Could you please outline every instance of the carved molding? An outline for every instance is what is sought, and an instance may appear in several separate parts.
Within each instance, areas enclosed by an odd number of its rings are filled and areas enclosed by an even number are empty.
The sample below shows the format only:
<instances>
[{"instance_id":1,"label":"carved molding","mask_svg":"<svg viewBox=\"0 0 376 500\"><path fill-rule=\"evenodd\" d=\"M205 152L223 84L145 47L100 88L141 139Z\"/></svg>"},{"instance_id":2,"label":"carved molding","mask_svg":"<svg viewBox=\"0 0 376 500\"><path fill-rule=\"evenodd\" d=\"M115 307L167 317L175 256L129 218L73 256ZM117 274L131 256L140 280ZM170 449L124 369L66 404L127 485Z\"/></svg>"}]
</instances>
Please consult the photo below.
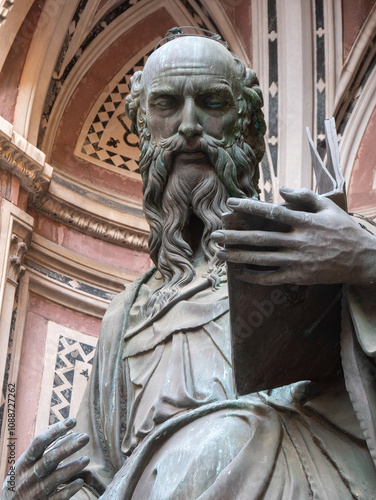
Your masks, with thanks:
<instances>
[{"instance_id":1,"label":"carved molding","mask_svg":"<svg viewBox=\"0 0 376 500\"><path fill-rule=\"evenodd\" d=\"M90 286L102 289L112 294L116 294L123 290L125 284L134 281L139 275L138 273L125 270L82 255L52 242L34 232L30 248L27 255L27 263L33 262L44 266L55 272L69 276L76 280L84 282Z\"/></svg>"},{"instance_id":2,"label":"carved molding","mask_svg":"<svg viewBox=\"0 0 376 500\"><path fill-rule=\"evenodd\" d=\"M124 227L122 224L108 221L104 218L86 211L78 206L73 206L61 199L57 199L48 193L37 199L33 205L34 208L51 218L68 226L97 238L122 246L144 252L148 252L148 244L147 246L148 235L147 231L143 230L138 231L130 227Z\"/></svg>"},{"instance_id":3,"label":"carved molding","mask_svg":"<svg viewBox=\"0 0 376 500\"><path fill-rule=\"evenodd\" d=\"M19 357L22 344L24 322L27 300L24 293L24 288L18 284L24 270L23 263L27 249L30 244L34 221L32 217L4 198L0 202L0 387L4 388L7 381L14 383L18 375ZM8 455L6 446L9 442L5 433L6 423L5 412L0 417L0 478L4 477L9 467L7 460ZM0 396L0 409L4 403L5 394L2 389ZM18 298L16 293L18 288Z\"/></svg>"},{"instance_id":4,"label":"carved molding","mask_svg":"<svg viewBox=\"0 0 376 500\"><path fill-rule=\"evenodd\" d=\"M55 174L52 181L53 168L45 160L45 154L27 141L14 130L12 125L0 116L0 168L9 171L20 179L21 186L27 190L32 196L30 200L31 206L49 217L73 228L97 238L140 251L147 252L148 227L144 219L140 202L127 197L118 197L115 193L102 191L82 185L77 179Z\"/></svg>"},{"instance_id":5,"label":"carved molding","mask_svg":"<svg viewBox=\"0 0 376 500\"><path fill-rule=\"evenodd\" d=\"M30 282L29 287L30 291L46 299L87 315L91 315L101 319L110 301L115 295L123 290L125 284L137 278L138 274L105 264L81 255L51 242L34 233L31 246L28 252L25 265Z\"/></svg>"},{"instance_id":6,"label":"carved molding","mask_svg":"<svg viewBox=\"0 0 376 500\"><path fill-rule=\"evenodd\" d=\"M35 196L47 191L50 182L53 170L51 166L45 162L45 157L44 153L35 147L14 130L12 125L0 116L0 168L10 172L19 178L22 187Z\"/></svg>"},{"instance_id":7,"label":"carved molding","mask_svg":"<svg viewBox=\"0 0 376 500\"><path fill-rule=\"evenodd\" d=\"M9 265L8 270L8 274L7 278L16 285L25 272L26 268L22 265L26 254L28 249L28 247L24 241L19 239L19 237L17 234L13 233L11 237L10 254Z\"/></svg>"},{"instance_id":8,"label":"carved molding","mask_svg":"<svg viewBox=\"0 0 376 500\"><path fill-rule=\"evenodd\" d=\"M0 317L3 312L2 307L7 282L16 287L19 279L24 271L23 266L23 261L31 241L32 230L34 221L32 217L5 199L1 199L0 226L0 262L1 266L0 281Z\"/></svg>"}]
</instances>

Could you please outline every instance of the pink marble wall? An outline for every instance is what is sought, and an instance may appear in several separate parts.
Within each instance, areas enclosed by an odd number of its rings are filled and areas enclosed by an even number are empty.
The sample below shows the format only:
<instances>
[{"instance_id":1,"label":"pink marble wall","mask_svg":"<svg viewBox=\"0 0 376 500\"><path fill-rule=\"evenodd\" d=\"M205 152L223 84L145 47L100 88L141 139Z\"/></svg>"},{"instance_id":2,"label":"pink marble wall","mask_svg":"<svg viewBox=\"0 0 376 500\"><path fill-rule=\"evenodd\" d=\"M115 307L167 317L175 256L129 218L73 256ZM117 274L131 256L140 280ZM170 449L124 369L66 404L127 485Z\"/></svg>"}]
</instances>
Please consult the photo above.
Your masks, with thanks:
<instances>
[{"instance_id":1,"label":"pink marble wall","mask_svg":"<svg viewBox=\"0 0 376 500\"><path fill-rule=\"evenodd\" d=\"M345 60L348 55L359 31L361 27L375 3L375 0L342 0L343 37L343 55Z\"/></svg>"},{"instance_id":2,"label":"pink marble wall","mask_svg":"<svg viewBox=\"0 0 376 500\"><path fill-rule=\"evenodd\" d=\"M116 267L125 270L141 274L151 267L152 263L147 253L134 250L110 243L79 232L30 209L31 214L34 218L34 232L63 247L84 256Z\"/></svg>"},{"instance_id":3,"label":"pink marble wall","mask_svg":"<svg viewBox=\"0 0 376 500\"><path fill-rule=\"evenodd\" d=\"M348 195L349 209L353 211L360 211L371 208L376 206L376 183L375 179L376 173L376 143L375 139L376 133L376 109L374 109L370 119L358 150L348 188Z\"/></svg>"},{"instance_id":4,"label":"pink marble wall","mask_svg":"<svg viewBox=\"0 0 376 500\"><path fill-rule=\"evenodd\" d=\"M98 337L101 323L99 319L84 315L68 309L30 293L29 304L21 358L22 359L16 391L17 447L16 452L18 457L25 450L33 438L40 394L44 362L47 328L50 321L89 335Z\"/></svg>"},{"instance_id":5,"label":"pink marble wall","mask_svg":"<svg viewBox=\"0 0 376 500\"><path fill-rule=\"evenodd\" d=\"M236 26L236 31L242 42L251 61L252 59L252 2L248 0L219 0L233 26Z\"/></svg>"},{"instance_id":6,"label":"pink marble wall","mask_svg":"<svg viewBox=\"0 0 376 500\"><path fill-rule=\"evenodd\" d=\"M12 123L14 118L14 111L18 94L18 89L27 55L39 19L45 4L47 0L39 0L34 2L18 32L14 42L5 62L0 74L0 116Z\"/></svg>"}]
</instances>

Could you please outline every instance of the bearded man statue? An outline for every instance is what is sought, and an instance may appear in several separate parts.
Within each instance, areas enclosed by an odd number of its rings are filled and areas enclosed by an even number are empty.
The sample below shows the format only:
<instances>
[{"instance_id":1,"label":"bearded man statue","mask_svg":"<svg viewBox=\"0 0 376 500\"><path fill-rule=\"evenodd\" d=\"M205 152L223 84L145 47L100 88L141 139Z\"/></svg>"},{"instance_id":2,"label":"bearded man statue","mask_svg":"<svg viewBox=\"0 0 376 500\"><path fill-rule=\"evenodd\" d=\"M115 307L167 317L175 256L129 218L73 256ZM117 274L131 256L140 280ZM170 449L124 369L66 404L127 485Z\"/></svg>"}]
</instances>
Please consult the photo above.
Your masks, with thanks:
<instances>
[{"instance_id":1,"label":"bearded man statue","mask_svg":"<svg viewBox=\"0 0 376 500\"><path fill-rule=\"evenodd\" d=\"M218 41L204 37L182 36L165 43L150 56L143 71L133 75L126 108L141 144L140 167L143 182L145 215L150 227L149 247L155 266L113 300L105 315L92 374L77 419L81 434L73 433L57 441L50 452L45 448L76 425L74 419L59 423L35 439L17 465L24 478L17 498L96 498L125 500L294 499L318 498L329 499L376 498L375 454L371 404L362 408L350 382L345 387L342 369L335 366L330 379L321 384L294 384L278 391L239 397L235 388L225 261L278 266L278 271L246 278L257 283L343 283L374 297L376 246L374 237L328 199L324 199L307 190L280 190L287 203L283 206L258 202L258 165L264 152L265 123L262 111L262 97L256 75ZM274 218L291 226L290 233L222 230L221 214L229 209ZM350 331L345 349L347 353L363 349L354 346ZM354 329L344 304L344 328ZM258 247L278 247L279 252L253 251ZM317 262L315 275L306 271L309 262ZM372 328L363 322L359 333L368 335ZM220 248L224 244L240 244L242 249ZM372 356L373 339L363 351ZM362 317L372 319L371 307ZM21 496L29 485L28 496ZM299 338L295 354L299 357Z\"/></svg>"}]
</instances>

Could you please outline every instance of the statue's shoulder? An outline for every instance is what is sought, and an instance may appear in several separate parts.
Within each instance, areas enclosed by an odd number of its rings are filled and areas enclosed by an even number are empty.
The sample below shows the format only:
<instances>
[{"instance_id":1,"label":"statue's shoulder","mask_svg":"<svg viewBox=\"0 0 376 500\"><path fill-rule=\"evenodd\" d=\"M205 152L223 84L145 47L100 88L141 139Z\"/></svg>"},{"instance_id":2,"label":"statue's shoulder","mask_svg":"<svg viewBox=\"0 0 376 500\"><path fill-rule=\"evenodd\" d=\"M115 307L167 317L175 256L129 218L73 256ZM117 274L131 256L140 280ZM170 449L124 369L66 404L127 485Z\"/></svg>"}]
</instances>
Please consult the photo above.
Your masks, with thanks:
<instances>
[{"instance_id":1,"label":"statue's shoulder","mask_svg":"<svg viewBox=\"0 0 376 500\"><path fill-rule=\"evenodd\" d=\"M155 268L151 268L143 274L135 281L126 285L124 290L115 296L110 303L106 311L102 321L101 333L101 337L111 336L113 338L116 331L122 330L125 319L138 293L138 291L141 285L146 282L155 271Z\"/></svg>"}]
</instances>

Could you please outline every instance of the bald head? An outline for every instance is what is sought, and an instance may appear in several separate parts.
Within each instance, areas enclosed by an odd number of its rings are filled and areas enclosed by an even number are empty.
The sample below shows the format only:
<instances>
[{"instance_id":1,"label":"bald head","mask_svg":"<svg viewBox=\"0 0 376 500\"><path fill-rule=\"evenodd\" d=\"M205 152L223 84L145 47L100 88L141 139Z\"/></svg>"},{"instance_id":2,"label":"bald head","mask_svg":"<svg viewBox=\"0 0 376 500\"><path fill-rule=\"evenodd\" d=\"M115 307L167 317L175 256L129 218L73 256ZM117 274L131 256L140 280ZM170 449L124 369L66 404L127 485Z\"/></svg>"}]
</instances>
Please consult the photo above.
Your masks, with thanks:
<instances>
[{"instance_id":1,"label":"bald head","mask_svg":"<svg viewBox=\"0 0 376 500\"><path fill-rule=\"evenodd\" d=\"M171 76L179 76L183 78L191 77L196 75L206 82L210 82L214 77L219 76L232 86L236 81L245 76L245 67L239 60L220 43L209 38L203 37L186 36L175 39L161 47L151 55L145 65L142 79L146 89L152 83Z\"/></svg>"}]
</instances>

